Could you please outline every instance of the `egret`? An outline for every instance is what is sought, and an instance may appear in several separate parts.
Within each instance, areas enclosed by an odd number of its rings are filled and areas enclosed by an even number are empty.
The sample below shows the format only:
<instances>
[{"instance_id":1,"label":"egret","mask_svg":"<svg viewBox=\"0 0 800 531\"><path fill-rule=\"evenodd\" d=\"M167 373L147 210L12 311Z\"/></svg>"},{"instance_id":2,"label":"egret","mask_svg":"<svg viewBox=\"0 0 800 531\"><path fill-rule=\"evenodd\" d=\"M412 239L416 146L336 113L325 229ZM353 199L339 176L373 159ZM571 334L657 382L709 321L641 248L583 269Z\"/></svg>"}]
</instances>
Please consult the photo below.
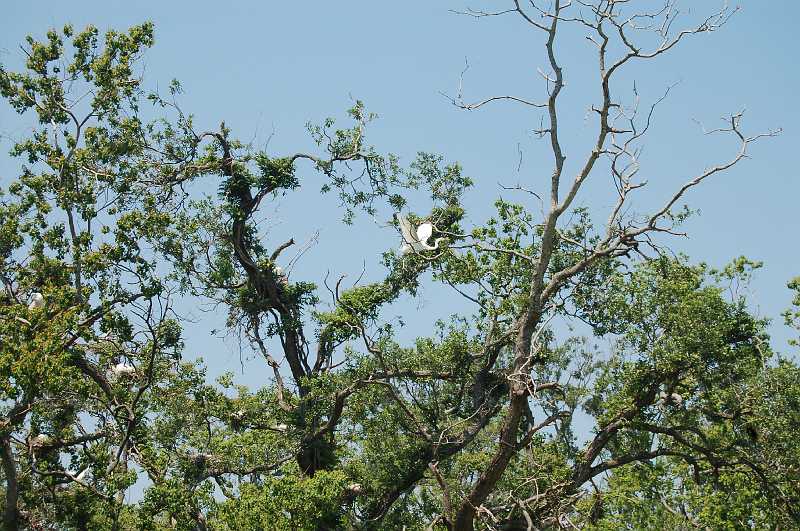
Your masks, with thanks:
<instances>
[{"instance_id":1,"label":"egret","mask_svg":"<svg viewBox=\"0 0 800 531\"><path fill-rule=\"evenodd\" d=\"M656 403L657 406L660 407L664 405L664 404L667 400L668 396L666 392L664 391L660 391L658 395L659 399Z\"/></svg>"},{"instance_id":2,"label":"egret","mask_svg":"<svg viewBox=\"0 0 800 531\"><path fill-rule=\"evenodd\" d=\"M117 335L112 331L109 331L97 337L98 341L102 341L112 343L116 343L119 339Z\"/></svg>"},{"instance_id":3,"label":"egret","mask_svg":"<svg viewBox=\"0 0 800 531\"><path fill-rule=\"evenodd\" d=\"M119 363L111 367L111 372L113 376L118 377L134 377L136 373L136 370L134 366L123 363Z\"/></svg>"},{"instance_id":4,"label":"egret","mask_svg":"<svg viewBox=\"0 0 800 531\"><path fill-rule=\"evenodd\" d=\"M34 292L31 297L31 301L28 307L29 310L33 310L43 308L45 304L44 298L42 294L38 292Z\"/></svg>"},{"instance_id":5,"label":"egret","mask_svg":"<svg viewBox=\"0 0 800 531\"><path fill-rule=\"evenodd\" d=\"M231 421L230 419L231 427L236 431L240 431L243 427L243 422L245 418L246 414L243 409L239 409L231 414Z\"/></svg>"},{"instance_id":6,"label":"egret","mask_svg":"<svg viewBox=\"0 0 800 531\"><path fill-rule=\"evenodd\" d=\"M277 265L273 265L273 272L278 282L283 286L288 286L289 283L288 278L283 269L283 268Z\"/></svg>"},{"instance_id":7,"label":"egret","mask_svg":"<svg viewBox=\"0 0 800 531\"><path fill-rule=\"evenodd\" d=\"M662 406L666 404L673 404L679 407L681 406L683 401L683 397L679 394L674 392L668 393L665 391L660 391L658 397L659 395L659 399L657 402L657 406Z\"/></svg>"},{"instance_id":8,"label":"egret","mask_svg":"<svg viewBox=\"0 0 800 531\"><path fill-rule=\"evenodd\" d=\"M39 434L34 437L30 438L30 442L31 446L36 447L40 447L48 443L50 439L47 435Z\"/></svg>"},{"instance_id":9,"label":"egret","mask_svg":"<svg viewBox=\"0 0 800 531\"><path fill-rule=\"evenodd\" d=\"M88 466L85 468L79 473L74 477L74 480L81 482L86 476L88 471L89 471L89 467Z\"/></svg>"},{"instance_id":10,"label":"egret","mask_svg":"<svg viewBox=\"0 0 800 531\"><path fill-rule=\"evenodd\" d=\"M196 466L200 467L204 467L208 465L212 461L214 457L211 453L197 453L190 455L190 458Z\"/></svg>"},{"instance_id":11,"label":"egret","mask_svg":"<svg viewBox=\"0 0 800 531\"><path fill-rule=\"evenodd\" d=\"M400 250L402 254L407 254L412 251L418 252L428 250L436 250L440 242L446 238L436 238L434 245L430 245L427 241L431 238L433 231L433 225L429 222L421 223L414 232L413 227L407 218L398 213L395 216L400 227L403 240Z\"/></svg>"}]
</instances>

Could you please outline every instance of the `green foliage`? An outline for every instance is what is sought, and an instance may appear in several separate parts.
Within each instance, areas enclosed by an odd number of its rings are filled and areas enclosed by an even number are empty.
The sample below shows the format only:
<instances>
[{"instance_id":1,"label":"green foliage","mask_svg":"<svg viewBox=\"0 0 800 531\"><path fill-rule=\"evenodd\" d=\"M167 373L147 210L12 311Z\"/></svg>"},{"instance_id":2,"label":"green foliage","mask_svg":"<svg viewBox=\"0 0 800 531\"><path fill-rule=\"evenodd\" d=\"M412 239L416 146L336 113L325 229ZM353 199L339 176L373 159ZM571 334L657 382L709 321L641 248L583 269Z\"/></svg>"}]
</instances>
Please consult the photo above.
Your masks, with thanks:
<instances>
[{"instance_id":1,"label":"green foliage","mask_svg":"<svg viewBox=\"0 0 800 531\"><path fill-rule=\"evenodd\" d=\"M786 325L794 328L800 331L800 277L796 277L788 283L788 288L795 292L792 301L792 309L786 310L783 314ZM800 338L790 340L790 345L795 346L800 346Z\"/></svg>"},{"instance_id":2,"label":"green foliage","mask_svg":"<svg viewBox=\"0 0 800 531\"><path fill-rule=\"evenodd\" d=\"M237 529L256 530L260 529L293 530L314 530L322 526L329 528L338 528L344 521L339 501L347 486L347 479L340 471L320 472L312 478L303 479L293 476L267 479L262 486L246 485L237 498L221 504L215 514L220 529Z\"/></svg>"},{"instance_id":3,"label":"green foliage","mask_svg":"<svg viewBox=\"0 0 800 531\"><path fill-rule=\"evenodd\" d=\"M472 226L463 201L474 181L439 155L421 152L408 164L367 144L366 129L375 116L356 100L344 128L331 119L309 129L319 154L273 155L240 141L223 122L216 131L199 131L178 104L182 86L174 80L165 95L145 93L139 59L153 43L153 26L146 23L122 32L66 28L27 40L25 71L0 70L0 94L19 113L35 117L36 128L11 149L20 162L18 176L0 191L0 445L5 521L12 527L75 529L451 529L458 510L473 510L471 522L486 529L576 526L589 529L787 528L797 523L800 501L800 369L792 358L773 353L765 319L753 315L746 287L760 265L741 256L719 270L665 253L639 261L625 228L596 229L587 208L569 208L569 220L541 217L528 203L497 199L492 217ZM280 265L295 236L267 233L258 222L264 204L304 190L304 163L323 177L322 192L337 194L345 221L402 211L414 228L428 222L437 247L402 254L386 249L378 278L352 286L290 276ZM227 312L224 334L239 340L243 354L264 359L264 383L252 389L237 385L231 372L210 382L203 361L185 362L184 317L173 306L176 298ZM426 281L437 283L467 302L453 305L455 313L405 342L404 318L393 320L394 304L408 303ZM794 308L784 314L786 325L800 329L800 280L793 279ZM333 294L332 306L322 305L321 283ZM666 215L672 223L684 221L690 210ZM424 196L429 207L407 208ZM621 242L608 250L608 231Z\"/></svg>"}]
</instances>

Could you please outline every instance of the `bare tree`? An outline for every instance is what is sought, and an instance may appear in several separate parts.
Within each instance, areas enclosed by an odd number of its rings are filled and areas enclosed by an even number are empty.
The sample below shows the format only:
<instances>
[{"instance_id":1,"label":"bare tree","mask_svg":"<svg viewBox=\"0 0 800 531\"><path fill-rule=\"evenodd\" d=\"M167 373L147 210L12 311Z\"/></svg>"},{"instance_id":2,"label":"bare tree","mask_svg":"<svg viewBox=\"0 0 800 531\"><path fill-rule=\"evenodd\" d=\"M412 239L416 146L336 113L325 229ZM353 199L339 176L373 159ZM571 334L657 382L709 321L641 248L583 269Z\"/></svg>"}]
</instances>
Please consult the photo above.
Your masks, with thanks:
<instances>
[{"instance_id":1,"label":"bare tree","mask_svg":"<svg viewBox=\"0 0 800 531\"><path fill-rule=\"evenodd\" d=\"M637 178L639 170L638 154L657 105L666 97L669 90L651 106L642 110L636 97L633 105L626 104L617 93L615 80L621 71L639 62L655 60L690 38L720 29L738 9L725 5L693 26L677 29L683 15L675 1L667 0L651 11L638 11L640 3L624 0L538 2L513 0L506 8L493 11L469 9L460 13L477 18L516 17L542 37L549 67L539 71L547 84L547 98L541 101L509 95L490 96L475 102L464 102L461 85L451 102L459 108L473 110L502 101L546 110L545 124L536 132L549 140L553 161L538 255L522 257L530 262L533 272L525 306L513 325L513 366L508 375L509 395L502 412L503 422L492 460L454 512L452 529L471 530L477 513L487 509L482 505L493 491L509 464L535 432L558 421L569 412L557 412L526 432L523 428L523 419L537 399L537 385L530 376L536 365L539 346L534 339L542 332L548 310L555 304L557 295L571 280L597 262L650 248L658 253L660 248L653 236L657 234L677 234L676 225L680 215L675 211L689 191L707 179L734 166L746 157L751 144L761 138L779 134L779 129L749 136L742 129L742 112L726 117L724 126L706 133L730 135L738 144L738 149L729 159L704 169L680 185L661 207L647 215L634 217L626 214L635 192L648 184ZM559 98L564 87L564 73L557 49L557 38L565 25L577 25L586 31L588 39L597 49L597 79L602 99L591 108L597 119L596 137L576 175L565 175L565 160L559 118ZM599 163L608 161L618 199L609 213L603 237L586 249L584 257L562 269L553 270L551 260L557 241L566 237L559 227L588 178L603 173ZM596 464L598 457L619 428L655 400L661 382L654 382L650 392L644 394L635 405L601 428L581 453L570 482L559 488L567 498L603 471L631 462L678 453L666 448ZM538 501L547 499L544 492ZM526 500L523 507L535 500Z\"/></svg>"}]
</instances>

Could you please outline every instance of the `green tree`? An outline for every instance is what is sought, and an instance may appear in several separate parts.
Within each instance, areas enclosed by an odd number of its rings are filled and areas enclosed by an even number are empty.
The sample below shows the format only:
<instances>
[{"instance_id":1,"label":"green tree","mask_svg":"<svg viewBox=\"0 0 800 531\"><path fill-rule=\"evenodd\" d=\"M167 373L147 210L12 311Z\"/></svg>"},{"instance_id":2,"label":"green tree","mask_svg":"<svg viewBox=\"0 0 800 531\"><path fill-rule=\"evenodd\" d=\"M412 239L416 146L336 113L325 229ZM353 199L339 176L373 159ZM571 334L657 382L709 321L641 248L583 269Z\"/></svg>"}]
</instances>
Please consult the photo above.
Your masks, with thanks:
<instances>
[{"instance_id":1,"label":"green tree","mask_svg":"<svg viewBox=\"0 0 800 531\"><path fill-rule=\"evenodd\" d=\"M349 128L330 120L308 128L318 152L272 155L237 140L228 127L202 132L179 105L181 86L174 81L166 95L145 91L138 61L154 39L150 23L101 37L96 29L50 31L44 40L28 39L25 72L0 71L0 93L18 111L36 116L38 127L12 149L21 160L20 174L0 196L0 375L1 447L5 528L126 529L450 529L786 527L799 522L800 470L800 367L772 351L764 320L752 315L738 289L760 265L740 257L720 270L668 253L663 243L691 213L682 203L688 191L746 158L748 146L766 134L746 135L738 113L722 128L738 145L731 158L697 173L650 213L633 213L630 206L639 188L637 155L655 109L622 104L616 77L638 62L655 59L691 37L719 29L733 12L726 8L676 33L670 9L637 14L627 2L554 3L547 8L515 2L508 12L468 12L475 17L515 16L542 37L548 90L542 103L503 95L468 104L458 95L452 103L469 110L506 100L546 110L540 134L549 140L554 163L545 191L519 186L521 201L496 200L494 216L470 225L460 199L474 185L459 165L423 152L409 165L368 145L365 134L372 116L359 101L348 112ZM345 224L365 214L391 217L406 243L403 252L387 250L382 256L383 278L363 285L290 279L279 265L294 236L266 237L254 222L264 203L318 187L340 199ZM559 121L564 74L555 43L566 23L583 27L598 50L600 102L595 105L597 135L575 175L567 175ZM210 382L201 361L186 363L176 297L213 303L227 312L226 327L263 359L268 378L257 390L235 385L230 373ZM452 318L404 345L385 310L415 293L427 278L461 296ZM618 197L602 226L574 202L589 177L609 171ZM430 196L430 210L394 216L420 190ZM556 334L553 322L582 322L586 333ZM141 500L125 501L138 477L144 485ZM331 293L333 306L324 306L319 282ZM785 324L797 327L797 310L789 310ZM203 194L207 181L216 184L217 195ZM607 338L608 351L594 345Z\"/></svg>"},{"instance_id":2,"label":"green tree","mask_svg":"<svg viewBox=\"0 0 800 531\"><path fill-rule=\"evenodd\" d=\"M0 302L0 367L3 408L1 444L6 488L3 521L7 529L58 521L83 528L120 519L125 512L120 496L136 479L129 462L150 407L151 391L181 355L181 326L170 314L170 291L157 274L152 250L163 242L171 215L160 207L145 175L154 173L153 163L165 163L169 157L150 150L158 133L139 119L140 80L135 69L143 49L152 44L152 25L146 24L123 33L107 32L102 43L95 27L75 33L71 27L49 32L43 42L28 38L26 72L0 71L0 93L18 112L36 115L38 125L28 137L16 143L11 153L24 161L18 178L6 187L0 205L3 292ZM69 39L72 47L65 49L64 38Z\"/></svg>"}]
</instances>

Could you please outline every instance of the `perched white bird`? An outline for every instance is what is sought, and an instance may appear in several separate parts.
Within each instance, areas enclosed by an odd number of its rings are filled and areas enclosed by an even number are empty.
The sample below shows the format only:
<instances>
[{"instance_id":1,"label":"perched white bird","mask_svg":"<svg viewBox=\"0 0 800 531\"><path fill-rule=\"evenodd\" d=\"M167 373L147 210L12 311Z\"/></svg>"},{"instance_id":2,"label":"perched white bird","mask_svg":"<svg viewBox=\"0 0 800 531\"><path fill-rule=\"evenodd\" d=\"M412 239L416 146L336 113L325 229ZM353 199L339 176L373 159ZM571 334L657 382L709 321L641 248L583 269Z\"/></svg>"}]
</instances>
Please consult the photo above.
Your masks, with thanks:
<instances>
[{"instance_id":1,"label":"perched white bird","mask_svg":"<svg viewBox=\"0 0 800 531\"><path fill-rule=\"evenodd\" d=\"M288 426L287 425L282 423L283 424L279 424L273 428L275 430L281 432L285 432L288 428Z\"/></svg>"},{"instance_id":2,"label":"perched white bird","mask_svg":"<svg viewBox=\"0 0 800 531\"><path fill-rule=\"evenodd\" d=\"M39 434L34 437L30 438L30 442L31 446L37 447L42 446L49 442L49 437L43 434Z\"/></svg>"},{"instance_id":3,"label":"perched white bird","mask_svg":"<svg viewBox=\"0 0 800 531\"><path fill-rule=\"evenodd\" d=\"M103 342L111 343L113 344L118 342L119 340L118 336L112 331L109 331L97 337L97 340Z\"/></svg>"},{"instance_id":4,"label":"perched white bird","mask_svg":"<svg viewBox=\"0 0 800 531\"><path fill-rule=\"evenodd\" d=\"M207 453L198 453L190 455L190 459L198 466L205 466L212 462L214 458L213 454Z\"/></svg>"},{"instance_id":5,"label":"perched white bird","mask_svg":"<svg viewBox=\"0 0 800 531\"><path fill-rule=\"evenodd\" d=\"M121 345L119 337L113 332L107 332L98 336L96 341L87 344L87 350L96 353L109 352L115 349L119 349Z\"/></svg>"},{"instance_id":6,"label":"perched white bird","mask_svg":"<svg viewBox=\"0 0 800 531\"><path fill-rule=\"evenodd\" d=\"M118 377L133 377L136 373L136 368L130 365L123 363L119 363L111 367L111 372L113 376Z\"/></svg>"},{"instance_id":7,"label":"perched white bird","mask_svg":"<svg viewBox=\"0 0 800 531\"><path fill-rule=\"evenodd\" d=\"M659 395L659 399L655 405L662 406L665 404L673 404L680 407L683 401L683 397L677 393L668 393L664 391L660 391L658 397Z\"/></svg>"},{"instance_id":8,"label":"perched white bird","mask_svg":"<svg viewBox=\"0 0 800 531\"><path fill-rule=\"evenodd\" d=\"M432 246L428 242L433 232L433 225L428 222L420 224L415 231L407 218L398 213L395 216L400 227L403 240L400 250L402 254L407 254L412 251L420 252L426 250L434 250L438 248L439 242L446 238L438 238Z\"/></svg>"},{"instance_id":9,"label":"perched white bird","mask_svg":"<svg viewBox=\"0 0 800 531\"><path fill-rule=\"evenodd\" d=\"M658 395L659 397L658 401L656 402L656 406L661 407L664 405L667 400L668 396L668 394L664 391L660 391Z\"/></svg>"},{"instance_id":10,"label":"perched white bird","mask_svg":"<svg viewBox=\"0 0 800 531\"><path fill-rule=\"evenodd\" d=\"M86 477L88 470L89 472L89 467L85 467L81 472L76 475L74 479L78 481L84 481L82 480Z\"/></svg>"},{"instance_id":11,"label":"perched white bird","mask_svg":"<svg viewBox=\"0 0 800 531\"><path fill-rule=\"evenodd\" d=\"M44 298L42 294L38 292L34 292L31 297L31 301L28 306L29 310L33 310L43 308L45 304Z\"/></svg>"},{"instance_id":12,"label":"perched white bird","mask_svg":"<svg viewBox=\"0 0 800 531\"><path fill-rule=\"evenodd\" d=\"M289 282L288 277L280 266L275 266L274 271L280 284L284 286L288 286Z\"/></svg>"}]
</instances>

